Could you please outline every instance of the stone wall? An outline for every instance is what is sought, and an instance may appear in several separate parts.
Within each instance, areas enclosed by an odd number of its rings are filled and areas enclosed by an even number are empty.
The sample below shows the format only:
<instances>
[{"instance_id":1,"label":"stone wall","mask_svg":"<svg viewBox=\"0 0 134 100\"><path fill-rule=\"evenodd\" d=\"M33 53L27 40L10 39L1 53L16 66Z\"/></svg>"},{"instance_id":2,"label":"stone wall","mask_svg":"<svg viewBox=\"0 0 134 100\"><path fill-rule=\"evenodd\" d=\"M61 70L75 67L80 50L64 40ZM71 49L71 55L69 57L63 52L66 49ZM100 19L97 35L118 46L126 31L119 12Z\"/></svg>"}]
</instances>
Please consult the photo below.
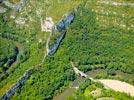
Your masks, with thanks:
<instances>
[{"instance_id":1,"label":"stone wall","mask_svg":"<svg viewBox=\"0 0 134 100\"><path fill-rule=\"evenodd\" d=\"M18 88L22 88L21 87L24 83L31 75L33 71L33 68L32 68L28 70L27 70L19 80L18 82L9 89L7 93L6 93L2 96L1 100L6 100L10 98L15 92Z\"/></svg>"}]
</instances>

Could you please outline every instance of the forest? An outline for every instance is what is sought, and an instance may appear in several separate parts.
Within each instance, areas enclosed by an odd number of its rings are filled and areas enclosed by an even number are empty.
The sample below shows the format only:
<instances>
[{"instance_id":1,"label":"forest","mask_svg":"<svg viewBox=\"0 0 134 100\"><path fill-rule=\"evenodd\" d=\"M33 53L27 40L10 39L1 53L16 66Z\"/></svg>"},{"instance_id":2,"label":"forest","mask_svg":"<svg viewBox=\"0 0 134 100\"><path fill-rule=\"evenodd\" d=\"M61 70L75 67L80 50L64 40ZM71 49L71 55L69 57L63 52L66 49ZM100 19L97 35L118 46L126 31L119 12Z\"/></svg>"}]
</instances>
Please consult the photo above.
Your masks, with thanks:
<instances>
[{"instance_id":1,"label":"forest","mask_svg":"<svg viewBox=\"0 0 134 100\"><path fill-rule=\"evenodd\" d=\"M16 59L16 56L18 53L17 47L11 42L7 40L0 37L0 43L1 47L0 56L0 67L1 65L0 69L0 73L1 73L5 72Z\"/></svg>"},{"instance_id":2,"label":"forest","mask_svg":"<svg viewBox=\"0 0 134 100\"><path fill-rule=\"evenodd\" d=\"M32 100L32 97L42 99L50 99L60 91L62 91L61 86L66 86L65 83L71 81L75 79L75 76L73 71L71 71L72 67L70 62L72 61L76 64L79 69L86 72L87 71L95 69L106 69L109 75L113 75L114 71L119 70L125 73L129 73L132 74L134 73L133 62L133 48L131 48L133 44L133 35L128 32L126 32L118 27L108 26L107 24L107 27L99 26L102 23L97 23L96 20L97 14L94 12L89 8L84 7L84 5L81 5L76 15L75 19L67 31L66 35L59 48L57 52L53 56L48 59L46 59L46 61L41 68L41 72L36 72L30 77L29 82L32 79L37 82L30 85L29 86L28 80L26 83L24 87L22 87L21 91L19 91L12 97L15 98L19 99L25 96L24 100L25 99L27 94L27 98L31 98ZM45 73L50 72L50 76ZM31 89L35 89L34 93L32 92L33 90ZM42 90L42 96L40 96L41 92ZM49 80L49 83L47 83L47 80ZM60 84L59 83L59 82L64 82ZM111 16L107 16L107 17L111 17L112 15ZM99 27L103 27L103 29L101 28ZM38 88L36 84L38 84ZM52 92L48 92L48 90L50 91ZM53 83L50 82L52 81Z\"/></svg>"},{"instance_id":3,"label":"forest","mask_svg":"<svg viewBox=\"0 0 134 100\"><path fill-rule=\"evenodd\" d=\"M98 99L96 100L103 99L108 99L123 100L133 100L133 98L126 94L120 92L116 92L112 90L108 90L104 88L102 84L98 83L94 83L89 80L90 79L86 79L84 83L80 85L82 86L79 87L79 90L71 96L68 97L67 100L94 100Z\"/></svg>"},{"instance_id":4,"label":"forest","mask_svg":"<svg viewBox=\"0 0 134 100\"><path fill-rule=\"evenodd\" d=\"M121 80L129 83L134 85L134 78L122 79L124 78L114 77L119 71L123 73L122 76L127 74L133 77L134 73L134 34L133 25L134 21L133 19L134 13L132 9L134 9L132 6L117 6L105 4L102 3L101 0L62 0L47 0L50 2L46 2L42 0L39 2L33 0L29 0L28 4L23 8L21 13L8 8L7 12L0 16L0 70L0 74L4 73L6 74L0 80L0 97L2 97L11 86L13 86L26 71L31 68L35 68L32 74L26 82L17 90L13 96L11 96L11 100L28 100L26 99L50 100L61 93L67 88L68 88L73 81L77 79L76 75L71 64L72 61L77 68L85 73L91 71L93 71L101 69L106 71L106 75L102 74L97 79L105 78L109 78ZM49 37L49 33L41 31L40 26L40 20L46 17L51 16L56 25L64 16L73 11L76 7L77 9L74 20L68 28L61 31L62 32L65 31L66 33L56 52L51 56L46 55L46 44ZM100 83L95 83L90 80L86 80L79 88L74 95L69 97L68 100L77 100L81 98L81 100L94 100L98 98L105 97L109 97L114 98L118 100L132 100L133 98L126 94L107 89ZM54 36L50 38L50 46L52 47L60 33L60 32L56 32ZM116 2L121 2L130 3L134 1L130 0L113 0ZM93 96L91 93L96 90L99 91L98 96ZM17 63L12 63L12 58L16 59ZM19 1L17 0L8 0L14 3ZM19 21L24 23L22 24L16 23ZM14 19L11 18L15 15ZM8 70L8 73L5 72Z\"/></svg>"}]
</instances>

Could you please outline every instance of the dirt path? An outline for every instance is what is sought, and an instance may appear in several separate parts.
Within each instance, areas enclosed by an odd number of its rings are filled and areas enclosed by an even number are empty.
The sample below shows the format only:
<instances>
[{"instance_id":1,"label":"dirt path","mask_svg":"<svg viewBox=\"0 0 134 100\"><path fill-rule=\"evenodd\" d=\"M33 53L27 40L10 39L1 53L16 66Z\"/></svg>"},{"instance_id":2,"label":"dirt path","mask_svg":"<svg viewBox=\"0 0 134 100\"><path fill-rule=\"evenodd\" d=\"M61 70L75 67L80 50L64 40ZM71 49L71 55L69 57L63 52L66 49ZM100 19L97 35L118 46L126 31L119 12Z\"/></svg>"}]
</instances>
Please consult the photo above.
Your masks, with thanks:
<instances>
[{"instance_id":1,"label":"dirt path","mask_svg":"<svg viewBox=\"0 0 134 100\"><path fill-rule=\"evenodd\" d=\"M117 80L103 79L99 80L97 81L99 81L107 87L112 89L116 91L123 92L129 94L134 97L134 86L129 84L128 83Z\"/></svg>"}]
</instances>

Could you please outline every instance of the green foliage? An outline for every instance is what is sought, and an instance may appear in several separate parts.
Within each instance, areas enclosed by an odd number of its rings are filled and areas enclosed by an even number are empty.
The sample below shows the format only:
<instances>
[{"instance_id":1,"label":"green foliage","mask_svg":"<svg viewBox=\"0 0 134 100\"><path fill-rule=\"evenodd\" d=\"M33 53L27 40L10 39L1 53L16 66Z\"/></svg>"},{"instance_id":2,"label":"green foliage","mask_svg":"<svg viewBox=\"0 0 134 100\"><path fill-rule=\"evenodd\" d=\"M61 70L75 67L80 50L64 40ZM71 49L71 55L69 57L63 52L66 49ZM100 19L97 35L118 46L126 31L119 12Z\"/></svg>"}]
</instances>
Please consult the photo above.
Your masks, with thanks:
<instances>
[{"instance_id":1,"label":"green foliage","mask_svg":"<svg viewBox=\"0 0 134 100\"><path fill-rule=\"evenodd\" d=\"M133 100L134 98L129 96L130 95L124 94L126 93L116 92L114 91L109 89L105 89L102 84L98 83L93 83L89 81L87 82L89 83L86 82L82 84L79 88L75 94L74 92L74 95L69 97L67 100L79 100L81 97L81 100L95 100L99 98L105 99L105 98L109 99L113 98L111 99L118 100Z\"/></svg>"},{"instance_id":2,"label":"green foliage","mask_svg":"<svg viewBox=\"0 0 134 100\"><path fill-rule=\"evenodd\" d=\"M51 99L58 90L67 82L74 79L74 74L70 65L70 61L72 61L78 63L79 70L80 69L84 69L82 70L87 71L91 69L96 69L101 68L105 69L110 70L109 74L113 75L114 70L119 70L130 73L134 73L132 67L133 63L133 59L132 55L133 53L131 46L133 43L133 35L117 27L109 27L101 28L98 24L96 20L97 14L92 11L92 10L88 8L84 8L84 6L80 7L77 13L74 21L71 25L67 31L67 32L66 36L64 40L61 44L57 52L51 57L47 59L46 59L45 63L41 69L40 70L40 71L33 74L34 80L31 81L29 85L27 82L21 90L21 93L16 93L13 99L19 99L23 96L23 99L32 99L32 97L40 99ZM83 100L87 98L90 100L88 97L86 97L82 94L87 85L83 85L80 89L81 89L82 93L78 93L76 97L77 98ZM96 85L91 88L95 89L97 87L102 88L102 85L94 84ZM122 95L118 98L121 98L121 96L128 97L124 94L120 94ZM110 94L111 90L105 90ZM116 95L116 91L112 96L114 97ZM108 96L108 94L104 94L104 96ZM127 47L131 48L131 49L127 49L126 47ZM87 82L89 85L90 83ZM113 90L112 93L114 93ZM92 95L91 98L93 98ZM124 70L127 69L129 70Z\"/></svg>"},{"instance_id":3,"label":"green foliage","mask_svg":"<svg viewBox=\"0 0 134 100\"><path fill-rule=\"evenodd\" d=\"M86 79L88 80L85 80L84 84L80 85L79 90L81 93L84 93L85 89L90 85L92 84L90 83L92 83L90 79Z\"/></svg>"},{"instance_id":4,"label":"green foliage","mask_svg":"<svg viewBox=\"0 0 134 100\"><path fill-rule=\"evenodd\" d=\"M133 60L134 62L133 55L134 51L132 46L133 44L133 40L134 36L133 34L129 34L129 31L126 31L122 30L118 27L110 27L108 26L102 29L99 26L97 20L96 21L97 14L91 11L91 9L84 8L80 8L82 9L76 14L76 17L73 23L69 29L68 30L66 37L61 46L61 47L58 52L63 52L64 50L64 56L68 58L68 60L75 62L78 62L78 66L79 68L84 70L85 72L89 66L89 70L93 68L105 68L112 71L109 73L113 74L114 70L120 70L124 72L130 73L134 73L133 67ZM109 16L108 16L109 18L111 17ZM84 67L85 65L85 69Z\"/></svg>"},{"instance_id":5,"label":"green foliage","mask_svg":"<svg viewBox=\"0 0 134 100\"><path fill-rule=\"evenodd\" d=\"M80 6L73 23L67 30L66 36L64 40L61 44L57 52L52 56L46 59L45 58L45 63L41 66L39 65L44 57L44 49L42 48L45 44L41 45L38 42L39 39L46 41L49 34L45 32L41 32L40 25L40 18L44 19L45 17L50 16L53 18L54 22L57 22L65 13L69 11L75 6L84 0L48 0L46 1L42 0L38 1L34 0L29 0L27 6L22 10L21 14L10 11L6 14L0 16L0 30L2 37L9 39L15 42L18 42L25 45L24 49L19 56L22 62L18 65L11 75L10 75L0 83L0 96L6 92L19 78L19 77L23 75L25 71L33 66L37 65L37 69L30 78L21 89L17 91L11 99L19 100L22 99L36 99L40 100L45 99L45 100L52 99L54 95L62 91L64 87L68 85L71 80L72 82L75 78L75 75L70 64L70 61L76 62L79 69L85 72L94 69L106 69L109 75L113 75L115 70L120 70L127 73L134 73L134 69L133 65L134 58L133 56L134 52L133 43L134 45L133 39L134 37L132 27L130 27L133 22L132 18L133 14L130 7L118 7L101 4L97 2L99 0L86 0L89 2L84 2L84 4ZM97 88L101 88L103 92L104 90L103 96L109 96L116 97L121 99L122 97L126 99L131 98L125 94L121 94L110 90L106 90L100 85L92 83L88 80L85 84L80 87L80 90L76 93L76 97L69 98L73 100L79 99L82 100L90 100L90 98L95 99L91 96L87 97L85 91L90 91ZM14 20L19 20L17 19L22 18L26 19L24 26L19 26ZM58 36L58 34L51 38L51 45L53 44ZM10 19L11 14L15 14L15 19ZM100 10L104 10L104 8L106 13L101 12ZM104 77L102 73L99 78ZM112 10L113 11L118 14L113 14ZM124 29L124 21L126 26Z\"/></svg>"},{"instance_id":6,"label":"green foliage","mask_svg":"<svg viewBox=\"0 0 134 100\"><path fill-rule=\"evenodd\" d=\"M9 2L13 3L17 3L21 1L19 0L9 0Z\"/></svg>"},{"instance_id":7,"label":"green foliage","mask_svg":"<svg viewBox=\"0 0 134 100\"><path fill-rule=\"evenodd\" d=\"M60 0L62 1L56 0L42 0L38 1L34 0L29 0L24 8L21 12L21 13L16 12L10 9L7 13L5 13L2 15L0 15L0 32L2 37L11 40L16 43L16 42L22 44L23 46L18 57L20 61L20 62L17 66L12 69L10 74L12 74L13 75L9 75L0 82L0 96L1 96L18 80L20 76L22 76L25 72L27 70L33 66L40 64L45 55L44 52L45 48L44 44L39 44L39 40L42 40L45 44L49 34L50 33L43 32L41 31L40 20L41 19L45 20L45 18L49 16L53 18L54 22L55 22L59 21L62 16L67 12L74 8L74 6L76 6L82 1L80 0L76 0L78 1L72 0ZM43 98L52 98L52 95L56 94L60 87L67 84L69 80L74 80L75 78L74 73L69 67L69 69L66 73L65 76L56 72L55 74L56 75L51 77L55 79L53 81L57 80L56 82L52 82L51 86L49 87L54 87L51 91L48 90L49 86L47 84L46 92ZM17 23L15 23L21 19L24 19L24 25L19 25L21 24ZM41 79L45 80L44 78L50 75L45 76L45 72L49 72L49 69L45 69L47 70L43 73L45 77ZM33 79L28 83L32 84L37 83ZM58 72L60 72L60 67L63 65L59 66L56 63L54 70L57 66L59 67ZM55 77L59 75L60 75L62 76L59 79ZM47 82L51 79L46 78L46 81L43 82ZM41 91L45 90L42 85L42 89ZM63 69L67 70L64 65ZM63 81L62 83L61 79L65 80L65 82ZM42 74L39 74L40 78ZM40 98L38 94L37 98ZM43 95L43 92L40 94ZM62 9L60 8L64 8L64 10ZM40 85L42 84L43 86L41 81ZM52 57L51 60L53 60ZM34 75L37 76L39 76L38 75ZM26 94L28 93L29 95L28 91ZM43 65L46 66L48 65ZM38 92L37 90L36 93ZM54 86L55 83L55 87Z\"/></svg>"},{"instance_id":8,"label":"green foliage","mask_svg":"<svg viewBox=\"0 0 134 100\"><path fill-rule=\"evenodd\" d=\"M72 81L76 78L75 77L74 73L72 69L70 69L71 66L69 64L65 63L66 61L65 59L64 62L62 58L53 57L48 57L50 58L47 58L45 63L43 67L39 68L39 70L35 72L22 88L20 93L16 93L14 97L12 98L19 99L27 99L25 98L30 99L34 98L32 97L36 98L40 97L40 99L44 99L47 100L52 98L55 93L56 92L60 90L62 90L62 86L65 85L65 87L68 83L68 81ZM29 88L30 86L30 90ZM62 59L62 62L61 60ZM24 98L21 98L22 97Z\"/></svg>"},{"instance_id":9,"label":"green foliage","mask_svg":"<svg viewBox=\"0 0 134 100\"><path fill-rule=\"evenodd\" d=\"M18 49L17 48L12 42L7 40L0 37L0 69L2 69L0 73L4 72L9 69L7 68L11 66L10 65L16 60L16 57L18 53Z\"/></svg>"}]
</instances>

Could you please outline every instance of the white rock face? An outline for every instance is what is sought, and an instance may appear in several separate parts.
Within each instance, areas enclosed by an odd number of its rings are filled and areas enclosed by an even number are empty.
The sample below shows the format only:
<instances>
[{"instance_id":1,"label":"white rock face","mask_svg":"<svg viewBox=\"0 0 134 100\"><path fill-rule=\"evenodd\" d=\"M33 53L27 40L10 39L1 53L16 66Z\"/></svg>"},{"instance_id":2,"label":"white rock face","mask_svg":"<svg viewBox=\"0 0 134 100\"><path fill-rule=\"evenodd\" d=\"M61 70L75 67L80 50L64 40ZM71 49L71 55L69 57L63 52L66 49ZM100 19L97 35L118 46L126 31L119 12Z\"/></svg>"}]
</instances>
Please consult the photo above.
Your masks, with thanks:
<instances>
[{"instance_id":1,"label":"white rock face","mask_svg":"<svg viewBox=\"0 0 134 100\"><path fill-rule=\"evenodd\" d=\"M54 32L57 30L63 30L68 28L71 23L74 19L75 15L72 13L70 14L65 17L57 24L56 24L55 28L56 26L56 30L55 29L53 30L52 31L50 34L56 33ZM47 54L50 55L51 55L56 52L57 48L59 47L60 43L64 37L66 33L67 32L61 32L59 36L59 38L57 38L57 40L53 46L52 48L48 49L48 50Z\"/></svg>"},{"instance_id":2,"label":"white rock face","mask_svg":"<svg viewBox=\"0 0 134 100\"><path fill-rule=\"evenodd\" d=\"M14 94L16 90L22 86L27 79L31 76L33 69L34 68L27 70L24 74L19 80L19 81L10 88L7 93L4 94L1 99L4 100L9 100L10 97Z\"/></svg>"},{"instance_id":3,"label":"white rock face","mask_svg":"<svg viewBox=\"0 0 134 100\"><path fill-rule=\"evenodd\" d=\"M0 14L3 13L4 13L8 10L6 8L2 7L0 7Z\"/></svg>"},{"instance_id":4,"label":"white rock face","mask_svg":"<svg viewBox=\"0 0 134 100\"><path fill-rule=\"evenodd\" d=\"M22 9L26 4L27 0L20 0L20 2L15 4L12 3L8 0L3 0L3 3L8 7L12 9L16 9L15 10L20 12Z\"/></svg>"},{"instance_id":5,"label":"white rock face","mask_svg":"<svg viewBox=\"0 0 134 100\"><path fill-rule=\"evenodd\" d=\"M16 24L18 24L20 26L24 26L25 22L25 18L19 17L16 21L15 19Z\"/></svg>"},{"instance_id":6,"label":"white rock face","mask_svg":"<svg viewBox=\"0 0 134 100\"><path fill-rule=\"evenodd\" d=\"M54 27L54 23L51 17L47 17L46 20L41 19L41 31L44 32L51 32L52 28Z\"/></svg>"}]
</instances>

